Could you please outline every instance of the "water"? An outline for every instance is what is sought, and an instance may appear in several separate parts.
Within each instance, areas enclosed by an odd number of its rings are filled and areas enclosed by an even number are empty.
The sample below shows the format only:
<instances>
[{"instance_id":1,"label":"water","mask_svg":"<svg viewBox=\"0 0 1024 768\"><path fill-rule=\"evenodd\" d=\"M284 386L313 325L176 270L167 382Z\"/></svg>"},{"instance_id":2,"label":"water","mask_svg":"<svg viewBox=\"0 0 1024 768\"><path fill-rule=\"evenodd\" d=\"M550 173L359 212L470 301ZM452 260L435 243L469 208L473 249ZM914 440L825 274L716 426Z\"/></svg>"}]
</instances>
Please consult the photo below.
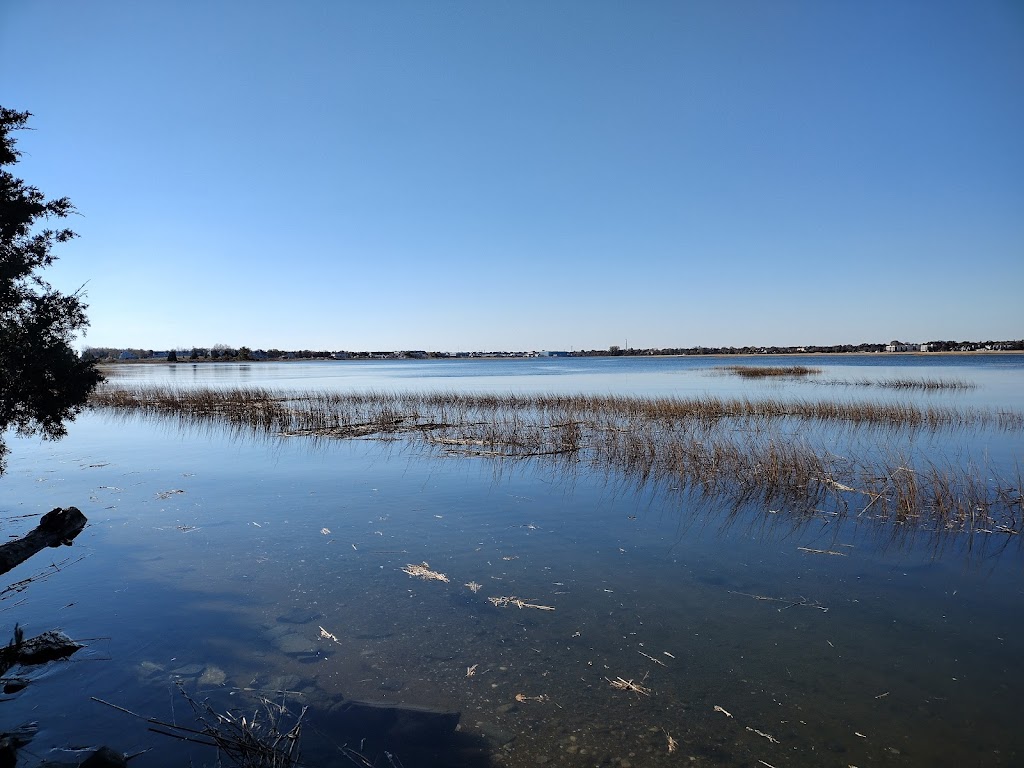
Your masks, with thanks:
<instances>
[{"instance_id":1,"label":"water","mask_svg":"<svg viewBox=\"0 0 1024 768\"><path fill-rule=\"evenodd\" d=\"M1021 407L1024 403L1024 389L1020 385L1024 371L1024 355L1010 354L977 355L850 355L819 356L725 357L659 357L483 359L259 363L248 364L220 363L116 366L114 370L118 384L193 386L263 386L276 389L419 390L510 392L541 392L652 395L656 396L741 395L769 394L810 398L825 396L900 398L900 394L877 388L837 387L831 395L813 381L907 378L969 379L979 387L965 392L941 392L930 395L932 403L951 399L959 403ZM772 380L750 381L720 374L722 366L733 365L803 365L821 368L823 372L794 388L792 379L784 383Z\"/></svg>"},{"instance_id":2,"label":"water","mask_svg":"<svg viewBox=\"0 0 1024 768\"><path fill-rule=\"evenodd\" d=\"M482 458L427 458L403 442L239 439L217 429L89 413L57 444L14 439L0 499L5 534L20 534L35 522L14 517L75 503L91 521L72 547L45 551L8 574L8 583L46 573L0 603L7 625L22 622L28 636L57 626L90 645L71 659L35 670L31 684L3 704L5 728L36 719L41 730L22 755L24 765L61 755L52 748L105 743L128 754L155 747L132 760L133 767L214 763L213 750L152 734L146 722L91 700L95 696L151 718L196 725L173 680L220 711L251 703L252 688L311 710L304 738L309 765L349 765L328 710L341 696L461 710L460 738L439 755L410 743L397 752L403 765L773 765L1017 765L1024 760L1024 741L1016 717L1022 680L1022 552L1013 537L910 538L857 521L795 520L783 510L726 510L575 467L537 462L498 466ZM707 370L731 359L422 361L390 362L126 367L117 381L249 384L285 389L344 388L715 394L793 398L900 398L978 407L1022 408L1024 357L820 357L826 378L927 377L969 379L976 389L931 394L737 379ZM995 451L1003 468L1020 459L1020 435L981 432L927 437L921 449L955 457ZM400 569L421 562L449 576L449 583L413 579ZM515 596L556 610L493 606L487 597ZM649 695L614 688L618 679L637 682Z\"/></svg>"}]
</instances>

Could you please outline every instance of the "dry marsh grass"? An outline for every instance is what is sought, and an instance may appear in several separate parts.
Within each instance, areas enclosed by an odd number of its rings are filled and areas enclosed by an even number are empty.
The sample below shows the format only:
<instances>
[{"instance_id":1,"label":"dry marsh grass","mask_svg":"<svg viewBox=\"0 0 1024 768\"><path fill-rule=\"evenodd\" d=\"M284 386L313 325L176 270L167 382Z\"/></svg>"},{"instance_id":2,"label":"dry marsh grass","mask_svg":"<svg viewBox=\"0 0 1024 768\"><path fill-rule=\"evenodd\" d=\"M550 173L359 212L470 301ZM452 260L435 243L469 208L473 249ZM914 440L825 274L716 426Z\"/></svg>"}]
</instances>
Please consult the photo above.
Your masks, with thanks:
<instances>
[{"instance_id":1,"label":"dry marsh grass","mask_svg":"<svg viewBox=\"0 0 1024 768\"><path fill-rule=\"evenodd\" d=\"M739 376L743 378L752 379L778 377L804 377L822 374L822 368L801 365L785 366L755 366L730 365L717 367L711 370Z\"/></svg>"},{"instance_id":2,"label":"dry marsh grass","mask_svg":"<svg viewBox=\"0 0 1024 768\"><path fill-rule=\"evenodd\" d=\"M1024 413L873 402L811 401L533 394L350 392L281 393L259 388L223 389L126 388L109 385L98 390L91 403L95 408L172 417L187 425L216 424L251 433L288 437L405 439L430 451L503 460L545 460L620 476L641 486L651 484L742 507L750 504L805 514L829 513L936 530L1017 533L1021 528L1021 478L1005 482L976 467L937 463L901 456L878 456L876 450L843 457L797 436L811 427L869 429L873 444L887 432L981 428L1016 431L1024 428Z\"/></svg>"},{"instance_id":3,"label":"dry marsh grass","mask_svg":"<svg viewBox=\"0 0 1024 768\"><path fill-rule=\"evenodd\" d=\"M840 379L819 381L814 383L828 385L862 387L875 387L887 389L930 392L945 391L962 391L976 388L977 384L959 379L927 378L906 378L874 379L861 378L859 379Z\"/></svg>"}]
</instances>

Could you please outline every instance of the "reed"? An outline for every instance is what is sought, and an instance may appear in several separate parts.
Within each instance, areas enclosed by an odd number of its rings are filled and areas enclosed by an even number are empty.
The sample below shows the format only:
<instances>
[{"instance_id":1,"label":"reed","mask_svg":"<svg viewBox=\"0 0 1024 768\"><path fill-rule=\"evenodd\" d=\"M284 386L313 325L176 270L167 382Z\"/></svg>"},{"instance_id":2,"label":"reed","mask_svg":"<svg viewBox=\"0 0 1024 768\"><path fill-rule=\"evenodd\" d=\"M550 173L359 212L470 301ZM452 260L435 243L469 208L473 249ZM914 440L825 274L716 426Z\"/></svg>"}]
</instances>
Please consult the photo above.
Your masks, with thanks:
<instances>
[{"instance_id":1,"label":"reed","mask_svg":"<svg viewBox=\"0 0 1024 768\"><path fill-rule=\"evenodd\" d=\"M91 401L93 407L181 414L196 418L211 417L288 430L353 429L374 426L386 429L416 422L455 423L500 417L509 422L530 415L531 423L630 423L637 421L716 423L723 420L766 422L785 420L818 423L838 423L896 429L937 429L949 427L992 427L1004 430L1024 429L1024 416L1021 412L895 402L697 397L639 397L615 395L422 392L305 392L285 395L261 388L217 389L135 388L106 385L97 390Z\"/></svg>"},{"instance_id":2,"label":"reed","mask_svg":"<svg viewBox=\"0 0 1024 768\"><path fill-rule=\"evenodd\" d=\"M935 391L950 391L969 390L977 387L975 383L957 379L929 378L906 378L872 379L863 378L859 379L839 379L818 381L817 384L862 387L875 387L888 389L922 391L928 392Z\"/></svg>"},{"instance_id":3,"label":"reed","mask_svg":"<svg viewBox=\"0 0 1024 768\"><path fill-rule=\"evenodd\" d=\"M1020 484L990 481L991 474L972 467L941 466L901 456L840 456L797 436L810 424L820 426L892 431L961 428L1023 429L1024 415L1019 413L897 403L699 398L648 398L611 395L419 392L313 392L284 394L258 388L228 389L129 388L106 385L96 392L91 405L119 413L141 413L175 418L182 424L224 425L238 432L287 437L408 439L410 443L447 454L506 460L545 460L619 475L639 485L652 484L739 506L783 507L798 513L813 513L821 508L878 521L948 530L1017 532L1021 527Z\"/></svg>"},{"instance_id":4,"label":"reed","mask_svg":"<svg viewBox=\"0 0 1024 768\"><path fill-rule=\"evenodd\" d=\"M712 369L749 379L777 377L803 377L821 374L822 368L801 365L785 366L754 366L731 365L717 367Z\"/></svg>"}]
</instances>

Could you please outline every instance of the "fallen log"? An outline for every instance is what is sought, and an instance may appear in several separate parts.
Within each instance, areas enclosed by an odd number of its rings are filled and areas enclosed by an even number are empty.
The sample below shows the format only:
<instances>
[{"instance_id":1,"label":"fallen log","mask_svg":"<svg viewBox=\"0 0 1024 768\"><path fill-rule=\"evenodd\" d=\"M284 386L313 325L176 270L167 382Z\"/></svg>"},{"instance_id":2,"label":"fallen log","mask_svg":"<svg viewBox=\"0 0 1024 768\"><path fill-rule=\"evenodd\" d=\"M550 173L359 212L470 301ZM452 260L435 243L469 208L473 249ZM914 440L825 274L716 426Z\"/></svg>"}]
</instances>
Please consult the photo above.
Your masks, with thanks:
<instances>
[{"instance_id":1,"label":"fallen log","mask_svg":"<svg viewBox=\"0 0 1024 768\"><path fill-rule=\"evenodd\" d=\"M66 508L56 508L42 516L37 527L23 537L0 546L0 574L6 573L45 548L66 545L70 546L75 538L85 527L87 520L83 513L74 506Z\"/></svg>"}]
</instances>

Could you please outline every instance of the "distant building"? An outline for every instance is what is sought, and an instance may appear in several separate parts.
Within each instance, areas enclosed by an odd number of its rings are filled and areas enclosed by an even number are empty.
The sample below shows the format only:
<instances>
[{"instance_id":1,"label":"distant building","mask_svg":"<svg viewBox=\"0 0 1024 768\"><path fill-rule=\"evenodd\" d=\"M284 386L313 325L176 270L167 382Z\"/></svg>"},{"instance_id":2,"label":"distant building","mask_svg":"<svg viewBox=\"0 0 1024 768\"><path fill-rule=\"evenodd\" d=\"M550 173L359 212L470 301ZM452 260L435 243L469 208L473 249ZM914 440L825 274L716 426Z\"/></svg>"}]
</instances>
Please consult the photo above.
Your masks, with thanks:
<instances>
[{"instance_id":1,"label":"distant building","mask_svg":"<svg viewBox=\"0 0 1024 768\"><path fill-rule=\"evenodd\" d=\"M557 351L543 350L538 353L538 356L543 357L569 357L571 352L565 351Z\"/></svg>"},{"instance_id":2,"label":"distant building","mask_svg":"<svg viewBox=\"0 0 1024 768\"><path fill-rule=\"evenodd\" d=\"M904 352L911 351L912 348L917 346L898 341L899 340L894 340L885 346L885 352Z\"/></svg>"},{"instance_id":3,"label":"distant building","mask_svg":"<svg viewBox=\"0 0 1024 768\"><path fill-rule=\"evenodd\" d=\"M138 356L133 352L126 350L121 352L118 358L120 360L137 360Z\"/></svg>"}]
</instances>

